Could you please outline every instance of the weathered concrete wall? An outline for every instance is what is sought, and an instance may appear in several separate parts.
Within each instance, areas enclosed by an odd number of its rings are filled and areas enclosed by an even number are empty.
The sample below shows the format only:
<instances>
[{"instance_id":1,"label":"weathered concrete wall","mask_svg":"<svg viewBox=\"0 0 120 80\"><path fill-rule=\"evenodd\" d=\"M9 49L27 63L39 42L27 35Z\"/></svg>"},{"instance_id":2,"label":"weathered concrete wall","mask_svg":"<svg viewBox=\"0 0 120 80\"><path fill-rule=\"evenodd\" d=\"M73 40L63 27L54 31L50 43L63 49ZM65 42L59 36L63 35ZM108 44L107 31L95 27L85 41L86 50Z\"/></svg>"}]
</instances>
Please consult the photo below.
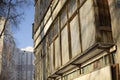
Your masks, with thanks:
<instances>
[{"instance_id":1,"label":"weathered concrete wall","mask_svg":"<svg viewBox=\"0 0 120 80\"><path fill-rule=\"evenodd\" d=\"M111 20L112 30L114 41L117 46L117 51L116 54L117 52L116 57L116 63L119 63L120 65L120 9L117 5L117 1L116 3L117 0L110 0L108 1L109 3L110 12L111 16Z\"/></svg>"},{"instance_id":2,"label":"weathered concrete wall","mask_svg":"<svg viewBox=\"0 0 120 80\"><path fill-rule=\"evenodd\" d=\"M44 17L45 14L51 2L51 0L36 0L35 5L35 18L34 31L36 31L36 29L40 26L38 26Z\"/></svg>"}]
</instances>

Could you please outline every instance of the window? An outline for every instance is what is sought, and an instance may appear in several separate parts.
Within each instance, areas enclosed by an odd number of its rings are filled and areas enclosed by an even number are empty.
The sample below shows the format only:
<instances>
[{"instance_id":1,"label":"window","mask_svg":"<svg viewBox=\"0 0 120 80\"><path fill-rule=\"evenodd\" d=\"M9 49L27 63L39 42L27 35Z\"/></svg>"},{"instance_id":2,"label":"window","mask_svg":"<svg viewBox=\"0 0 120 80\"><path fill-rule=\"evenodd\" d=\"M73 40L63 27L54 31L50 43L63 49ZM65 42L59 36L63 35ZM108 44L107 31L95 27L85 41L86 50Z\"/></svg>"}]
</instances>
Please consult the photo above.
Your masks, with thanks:
<instances>
[{"instance_id":1,"label":"window","mask_svg":"<svg viewBox=\"0 0 120 80\"><path fill-rule=\"evenodd\" d=\"M117 0L117 7L120 8L120 0Z\"/></svg>"},{"instance_id":2,"label":"window","mask_svg":"<svg viewBox=\"0 0 120 80\"><path fill-rule=\"evenodd\" d=\"M67 14L66 7L62 9L64 10L61 11L60 17L61 23L61 28L64 26L67 21Z\"/></svg>"},{"instance_id":3,"label":"window","mask_svg":"<svg viewBox=\"0 0 120 80\"><path fill-rule=\"evenodd\" d=\"M52 28L48 34L48 42L51 43L53 36L53 30Z\"/></svg>"},{"instance_id":4,"label":"window","mask_svg":"<svg viewBox=\"0 0 120 80\"><path fill-rule=\"evenodd\" d=\"M59 26L58 19L56 19L53 25L53 27L54 37L58 32Z\"/></svg>"},{"instance_id":5,"label":"window","mask_svg":"<svg viewBox=\"0 0 120 80\"><path fill-rule=\"evenodd\" d=\"M58 69L59 68L61 64L61 60L60 49L60 40L58 36L55 41L55 68Z\"/></svg>"},{"instance_id":6,"label":"window","mask_svg":"<svg viewBox=\"0 0 120 80\"><path fill-rule=\"evenodd\" d=\"M53 43L52 43L49 48L49 55L50 59L49 57L50 61L50 66L51 64L50 69L51 74L54 70L54 54L53 47Z\"/></svg>"},{"instance_id":7,"label":"window","mask_svg":"<svg viewBox=\"0 0 120 80\"><path fill-rule=\"evenodd\" d=\"M70 27L71 37L71 43L72 53L72 57L74 57L79 53L81 52L80 45L80 38L79 27L78 20L78 16L76 15L70 23Z\"/></svg>"},{"instance_id":8,"label":"window","mask_svg":"<svg viewBox=\"0 0 120 80\"><path fill-rule=\"evenodd\" d=\"M101 68L111 64L114 64L114 57L111 57L111 55L116 55L113 53L105 55L104 55L97 59L84 66L81 67L81 73L84 74L89 73L93 71ZM105 53L106 53L106 52L105 51ZM91 61L91 60L90 59L90 61Z\"/></svg>"},{"instance_id":9,"label":"window","mask_svg":"<svg viewBox=\"0 0 120 80\"><path fill-rule=\"evenodd\" d=\"M88 47L92 46L95 42L95 33L96 35L95 30L95 26L94 22L95 24L94 14L93 1L91 0L87 0L83 6L81 7L79 11L80 11L80 19L81 29L82 47L83 51L87 49Z\"/></svg>"},{"instance_id":10,"label":"window","mask_svg":"<svg viewBox=\"0 0 120 80\"><path fill-rule=\"evenodd\" d=\"M68 5L68 9L69 19L76 10L77 8L77 5L76 0L69 0Z\"/></svg>"},{"instance_id":11,"label":"window","mask_svg":"<svg viewBox=\"0 0 120 80\"><path fill-rule=\"evenodd\" d=\"M64 26L66 27L62 30L61 34L61 38L62 44L61 42L62 48L62 65L63 65L69 61L69 52L68 39L68 33L67 26Z\"/></svg>"}]
</instances>

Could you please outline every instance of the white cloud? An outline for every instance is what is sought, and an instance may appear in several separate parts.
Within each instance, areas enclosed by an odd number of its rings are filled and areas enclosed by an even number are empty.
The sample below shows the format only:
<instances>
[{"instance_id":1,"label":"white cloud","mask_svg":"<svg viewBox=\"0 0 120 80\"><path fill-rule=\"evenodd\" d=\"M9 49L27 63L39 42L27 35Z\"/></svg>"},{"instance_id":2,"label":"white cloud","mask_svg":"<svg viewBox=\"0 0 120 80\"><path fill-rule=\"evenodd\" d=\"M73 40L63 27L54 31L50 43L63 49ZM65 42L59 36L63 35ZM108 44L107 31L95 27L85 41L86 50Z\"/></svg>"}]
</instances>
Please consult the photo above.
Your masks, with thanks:
<instances>
[{"instance_id":1,"label":"white cloud","mask_svg":"<svg viewBox=\"0 0 120 80\"><path fill-rule=\"evenodd\" d=\"M25 48L20 49L23 51L26 51L33 52L33 47L29 46Z\"/></svg>"}]
</instances>

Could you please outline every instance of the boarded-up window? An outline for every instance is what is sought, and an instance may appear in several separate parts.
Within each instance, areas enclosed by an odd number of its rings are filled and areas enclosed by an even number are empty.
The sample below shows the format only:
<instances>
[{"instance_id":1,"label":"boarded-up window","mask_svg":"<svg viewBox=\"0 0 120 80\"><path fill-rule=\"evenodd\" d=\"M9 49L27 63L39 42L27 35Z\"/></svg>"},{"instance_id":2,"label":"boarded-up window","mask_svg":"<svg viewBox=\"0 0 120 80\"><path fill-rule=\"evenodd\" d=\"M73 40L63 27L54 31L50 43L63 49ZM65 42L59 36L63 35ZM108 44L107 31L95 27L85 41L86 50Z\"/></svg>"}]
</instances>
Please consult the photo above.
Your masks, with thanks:
<instances>
[{"instance_id":1,"label":"boarded-up window","mask_svg":"<svg viewBox=\"0 0 120 80\"><path fill-rule=\"evenodd\" d=\"M80 38L79 34L80 36L79 30L78 17L79 16L75 16L73 20L70 22L70 26L71 36L71 43L72 53L72 57L74 57L79 53L81 52L80 45Z\"/></svg>"},{"instance_id":2,"label":"boarded-up window","mask_svg":"<svg viewBox=\"0 0 120 80\"><path fill-rule=\"evenodd\" d=\"M74 13L77 8L77 5L76 0L70 0L68 4L68 9L69 17L71 17L73 13Z\"/></svg>"},{"instance_id":3,"label":"boarded-up window","mask_svg":"<svg viewBox=\"0 0 120 80\"><path fill-rule=\"evenodd\" d=\"M97 41L102 42L108 42L106 43L111 42L113 42L112 38L111 25L110 14L108 4L108 0L96 0L96 4L97 6L96 11L96 15L98 15L97 19L96 20L98 24L97 26L98 28L96 29L99 29L99 35L98 33L99 37L98 35L97 38L98 36Z\"/></svg>"},{"instance_id":4,"label":"boarded-up window","mask_svg":"<svg viewBox=\"0 0 120 80\"><path fill-rule=\"evenodd\" d=\"M69 61L69 51L68 47L69 49L68 44L68 33L67 26L62 30L61 34L62 42L62 63L63 65Z\"/></svg>"},{"instance_id":5,"label":"boarded-up window","mask_svg":"<svg viewBox=\"0 0 120 80\"><path fill-rule=\"evenodd\" d=\"M61 12L60 18L61 22L61 28L64 26L67 20L67 17L66 6Z\"/></svg>"},{"instance_id":6,"label":"boarded-up window","mask_svg":"<svg viewBox=\"0 0 120 80\"><path fill-rule=\"evenodd\" d=\"M81 23L80 21L81 25L81 32L82 40L83 52L85 50L92 45L95 41L95 23L94 16L93 1L91 0L87 0L84 5L80 8L80 19Z\"/></svg>"},{"instance_id":7,"label":"boarded-up window","mask_svg":"<svg viewBox=\"0 0 120 80\"><path fill-rule=\"evenodd\" d=\"M61 63L61 61L60 56L61 58L60 51L60 43L59 36L55 41L55 67L56 69L60 67Z\"/></svg>"},{"instance_id":8,"label":"boarded-up window","mask_svg":"<svg viewBox=\"0 0 120 80\"><path fill-rule=\"evenodd\" d=\"M98 8L98 10L99 14L98 12L99 18L99 25L102 26L110 26L110 15L108 7L108 3L107 0L96 0Z\"/></svg>"}]
</instances>

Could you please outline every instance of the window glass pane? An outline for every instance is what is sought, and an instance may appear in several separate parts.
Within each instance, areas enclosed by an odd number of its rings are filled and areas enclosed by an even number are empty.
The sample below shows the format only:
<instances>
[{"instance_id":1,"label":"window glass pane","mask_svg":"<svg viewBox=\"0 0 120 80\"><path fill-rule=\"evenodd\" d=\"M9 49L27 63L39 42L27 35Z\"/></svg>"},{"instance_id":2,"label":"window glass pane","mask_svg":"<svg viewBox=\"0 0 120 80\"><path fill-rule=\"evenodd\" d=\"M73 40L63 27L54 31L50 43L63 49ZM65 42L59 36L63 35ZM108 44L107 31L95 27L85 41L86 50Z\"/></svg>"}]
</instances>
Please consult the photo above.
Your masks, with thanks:
<instances>
[{"instance_id":1,"label":"window glass pane","mask_svg":"<svg viewBox=\"0 0 120 80\"><path fill-rule=\"evenodd\" d=\"M42 31L40 35L40 38L43 39L44 35L44 31Z\"/></svg>"},{"instance_id":2,"label":"window glass pane","mask_svg":"<svg viewBox=\"0 0 120 80\"><path fill-rule=\"evenodd\" d=\"M77 8L77 5L76 0L70 0L68 4L68 9L69 17L71 17L73 13L74 13Z\"/></svg>"},{"instance_id":3,"label":"window glass pane","mask_svg":"<svg viewBox=\"0 0 120 80\"><path fill-rule=\"evenodd\" d=\"M75 16L73 20L70 22L70 26L71 36L71 43L72 53L72 57L74 57L79 53L81 52L80 43L79 30L78 17L79 16Z\"/></svg>"},{"instance_id":4,"label":"window glass pane","mask_svg":"<svg viewBox=\"0 0 120 80\"><path fill-rule=\"evenodd\" d=\"M49 48L49 52L50 60L50 72L53 72L54 68L53 69L54 65L53 60L54 62L53 55L54 57L53 48L53 43L52 43Z\"/></svg>"},{"instance_id":5,"label":"window glass pane","mask_svg":"<svg viewBox=\"0 0 120 80\"><path fill-rule=\"evenodd\" d=\"M61 58L60 51L60 45L59 36L55 41L55 67L56 69L60 67L61 63L60 56Z\"/></svg>"},{"instance_id":6,"label":"window glass pane","mask_svg":"<svg viewBox=\"0 0 120 80\"><path fill-rule=\"evenodd\" d=\"M95 62L94 63L94 70L101 68L103 65L103 58L100 59Z\"/></svg>"},{"instance_id":7,"label":"window glass pane","mask_svg":"<svg viewBox=\"0 0 120 80\"><path fill-rule=\"evenodd\" d=\"M62 63L63 65L69 61L69 55L68 42L68 33L67 26L62 30L61 35L62 41L61 39L62 43Z\"/></svg>"},{"instance_id":8,"label":"window glass pane","mask_svg":"<svg viewBox=\"0 0 120 80\"><path fill-rule=\"evenodd\" d=\"M81 32L82 40L82 44L83 52L85 50L95 43L95 23L94 14L93 1L91 0L87 0L84 5L80 8L80 19L81 23L80 21L81 25Z\"/></svg>"},{"instance_id":9,"label":"window glass pane","mask_svg":"<svg viewBox=\"0 0 120 80\"><path fill-rule=\"evenodd\" d=\"M53 27L54 26L53 30L54 28L54 37L58 32L58 28L59 30L58 25L58 18L54 23Z\"/></svg>"},{"instance_id":10,"label":"window glass pane","mask_svg":"<svg viewBox=\"0 0 120 80\"><path fill-rule=\"evenodd\" d=\"M97 69L99 69L104 66L103 63L103 58L100 59L92 63L87 65L88 66L84 66L81 71L82 71L82 75L83 74L89 73Z\"/></svg>"},{"instance_id":11,"label":"window glass pane","mask_svg":"<svg viewBox=\"0 0 120 80\"><path fill-rule=\"evenodd\" d=\"M120 0L117 0L116 3L118 8L120 8Z\"/></svg>"},{"instance_id":12,"label":"window glass pane","mask_svg":"<svg viewBox=\"0 0 120 80\"><path fill-rule=\"evenodd\" d=\"M48 42L51 43L53 36L53 30L51 29L48 35Z\"/></svg>"},{"instance_id":13,"label":"window glass pane","mask_svg":"<svg viewBox=\"0 0 120 80\"><path fill-rule=\"evenodd\" d=\"M61 11L60 21L61 19L61 28L64 26L67 20L67 18L66 7L62 9L64 10Z\"/></svg>"},{"instance_id":14,"label":"window glass pane","mask_svg":"<svg viewBox=\"0 0 120 80\"><path fill-rule=\"evenodd\" d=\"M70 74L66 76L69 78L64 80L73 80L79 76L80 76L79 71L80 70L77 70L73 72Z\"/></svg>"}]
</instances>

